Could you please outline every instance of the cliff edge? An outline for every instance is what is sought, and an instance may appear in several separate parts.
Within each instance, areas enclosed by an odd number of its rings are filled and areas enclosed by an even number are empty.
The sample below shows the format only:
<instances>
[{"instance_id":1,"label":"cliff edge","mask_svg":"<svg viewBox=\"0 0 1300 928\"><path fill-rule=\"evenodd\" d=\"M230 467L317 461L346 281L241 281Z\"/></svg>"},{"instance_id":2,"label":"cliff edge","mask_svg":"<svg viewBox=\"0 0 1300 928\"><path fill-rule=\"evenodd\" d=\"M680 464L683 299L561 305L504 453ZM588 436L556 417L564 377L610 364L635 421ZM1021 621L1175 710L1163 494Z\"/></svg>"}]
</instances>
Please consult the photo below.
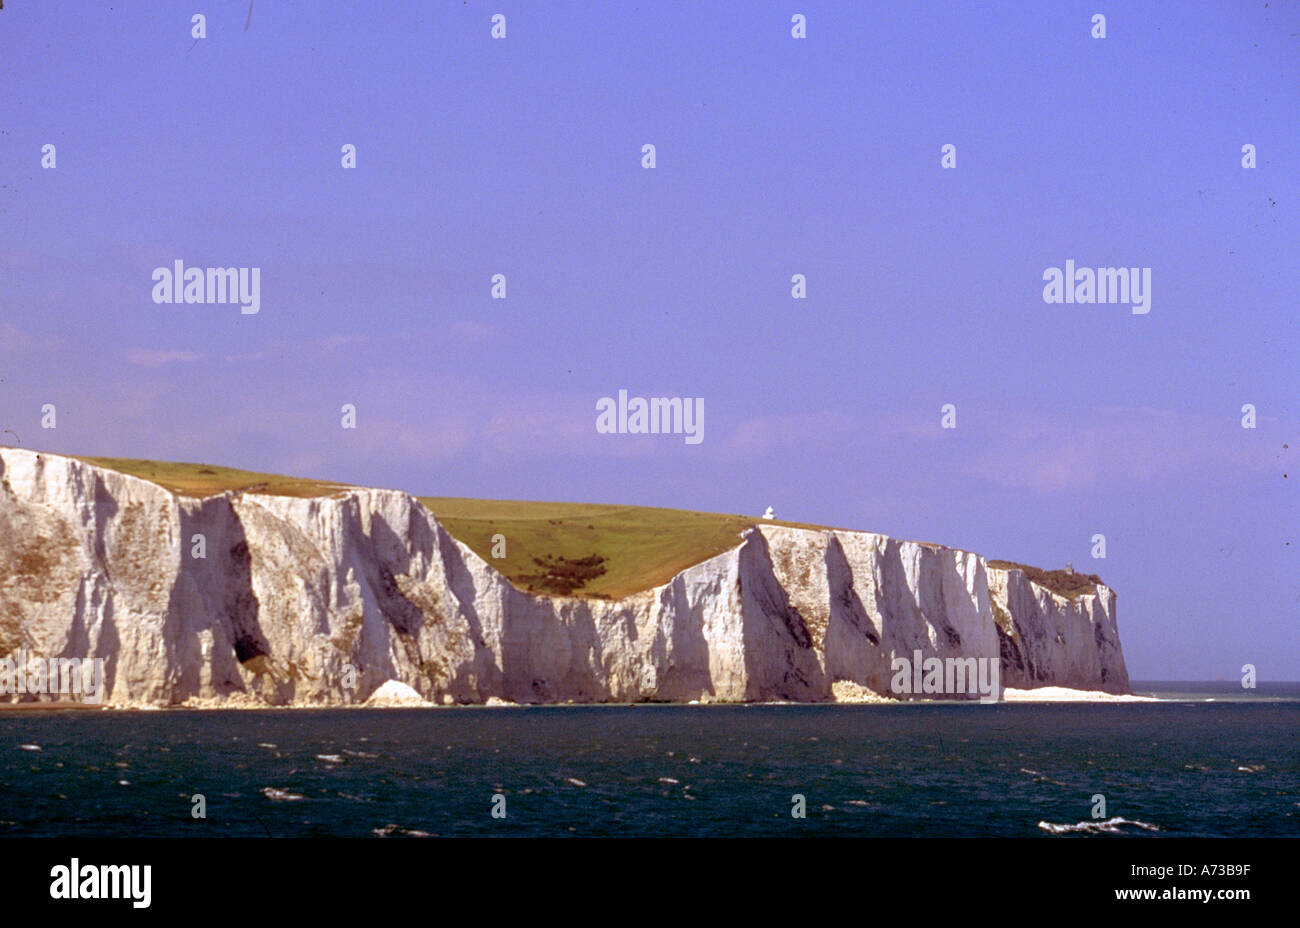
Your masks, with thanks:
<instances>
[{"instance_id":1,"label":"cliff edge","mask_svg":"<svg viewBox=\"0 0 1300 928\"><path fill-rule=\"evenodd\" d=\"M734 548L679 572L663 585L614 600L523 593L455 537L415 497L389 489L341 488L329 495L298 497L229 491L202 498L178 495L152 482L71 457L0 447L0 657L17 654L104 659L106 703L117 705L362 705L388 681L398 681L433 703L831 700L835 686L890 696L893 657L984 658L999 662L1002 685L1021 688L1056 686L1124 693L1130 688L1116 626L1114 592L1102 584L1079 596L1058 595L1017 569L1000 569L973 553L870 533L757 525L738 536Z\"/></svg>"}]
</instances>

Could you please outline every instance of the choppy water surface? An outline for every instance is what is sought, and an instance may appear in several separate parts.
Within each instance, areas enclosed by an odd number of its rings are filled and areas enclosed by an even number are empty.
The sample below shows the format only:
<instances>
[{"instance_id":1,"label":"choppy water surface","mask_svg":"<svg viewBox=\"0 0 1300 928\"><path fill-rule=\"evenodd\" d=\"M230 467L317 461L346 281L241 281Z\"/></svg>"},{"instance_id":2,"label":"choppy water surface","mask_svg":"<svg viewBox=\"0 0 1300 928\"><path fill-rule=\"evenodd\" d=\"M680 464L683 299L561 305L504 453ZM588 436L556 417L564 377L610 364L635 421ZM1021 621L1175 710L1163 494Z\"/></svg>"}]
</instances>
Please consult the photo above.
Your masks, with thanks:
<instances>
[{"instance_id":1,"label":"choppy water surface","mask_svg":"<svg viewBox=\"0 0 1300 928\"><path fill-rule=\"evenodd\" d=\"M508 709L319 710L0 713L0 835L228 835L257 836L649 835L1040 836L1049 841L1094 834L1205 836L1300 836L1300 685L1264 685L1248 700L1229 684L1135 684L1135 690L1177 699L1159 704L1058 705L742 706L543 707ZM1092 820L1093 794L1106 796L1106 819ZM806 819L792 819L793 794L805 796ZM195 793L205 796L207 819L192 818ZM505 797L506 818L493 818L494 793Z\"/></svg>"}]
</instances>

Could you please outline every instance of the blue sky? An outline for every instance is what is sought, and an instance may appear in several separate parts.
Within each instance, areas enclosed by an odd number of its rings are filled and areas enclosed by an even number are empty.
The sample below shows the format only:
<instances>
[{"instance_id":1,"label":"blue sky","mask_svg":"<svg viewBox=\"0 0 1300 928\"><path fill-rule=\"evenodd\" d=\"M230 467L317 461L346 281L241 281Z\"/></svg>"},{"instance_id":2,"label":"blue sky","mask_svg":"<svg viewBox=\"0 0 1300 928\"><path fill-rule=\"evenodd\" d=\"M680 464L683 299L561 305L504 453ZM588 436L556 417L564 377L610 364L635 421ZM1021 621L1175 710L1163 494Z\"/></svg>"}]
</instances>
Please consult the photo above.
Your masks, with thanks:
<instances>
[{"instance_id":1,"label":"blue sky","mask_svg":"<svg viewBox=\"0 0 1300 928\"><path fill-rule=\"evenodd\" d=\"M1098 572L1117 590L1125 653L1134 679L1234 679L1247 661L1266 679L1300 679L1300 509L1296 502L1300 7L1287 3L1099 4L321 3L304 10L247 1L12 3L0 19L0 416L5 442L54 451L203 461L447 495L619 502L782 516L940 542L996 557ZM1071 258L1079 264L1152 267L1152 312L1134 316L1125 305L1044 304L1042 272ZM261 267L261 312L244 316L235 305L154 305L151 272L179 258L189 265ZM704 398L706 439L596 434L595 401L618 392ZM808 39L791 38L791 13L807 15ZM356 404L358 428L340 428L341 404ZM507 275L507 300L489 298L494 273ZM957 169L940 169L940 146L957 146ZM791 299L793 273L807 275L808 299ZM957 429L940 429L942 404L957 406ZM207 39L191 39L192 13L207 16ZM357 145L357 169L340 167L342 144ZM507 39L489 37L495 12L507 15ZM1107 559L1089 557L1093 534L1106 534ZM1242 404L1256 405L1258 428L1241 428ZM1107 15L1107 38L1089 36L1096 11ZM41 169L42 145L56 145L57 168ZM656 145L657 167L641 168L642 144ZM56 429L40 428L45 403L58 408ZM1241 168L1244 143L1256 145L1258 167Z\"/></svg>"}]
</instances>

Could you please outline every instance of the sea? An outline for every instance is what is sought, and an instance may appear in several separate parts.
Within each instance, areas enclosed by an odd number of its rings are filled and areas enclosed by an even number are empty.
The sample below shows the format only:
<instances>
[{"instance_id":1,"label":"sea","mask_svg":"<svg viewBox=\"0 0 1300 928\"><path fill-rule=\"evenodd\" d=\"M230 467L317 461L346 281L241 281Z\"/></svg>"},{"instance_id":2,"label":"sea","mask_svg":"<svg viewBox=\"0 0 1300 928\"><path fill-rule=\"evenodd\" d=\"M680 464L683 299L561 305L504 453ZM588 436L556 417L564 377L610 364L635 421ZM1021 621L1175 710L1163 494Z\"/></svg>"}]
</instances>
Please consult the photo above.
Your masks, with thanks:
<instances>
[{"instance_id":1,"label":"sea","mask_svg":"<svg viewBox=\"0 0 1300 928\"><path fill-rule=\"evenodd\" d=\"M96 711L0 711L0 836L103 837L256 837L641 836L1036 837L1046 841L1219 836L1300 836L1300 684L1261 684L1253 691L1232 683L1134 683L1134 692L1159 697L1155 703L810 705L657 705L356 709Z\"/></svg>"}]
</instances>

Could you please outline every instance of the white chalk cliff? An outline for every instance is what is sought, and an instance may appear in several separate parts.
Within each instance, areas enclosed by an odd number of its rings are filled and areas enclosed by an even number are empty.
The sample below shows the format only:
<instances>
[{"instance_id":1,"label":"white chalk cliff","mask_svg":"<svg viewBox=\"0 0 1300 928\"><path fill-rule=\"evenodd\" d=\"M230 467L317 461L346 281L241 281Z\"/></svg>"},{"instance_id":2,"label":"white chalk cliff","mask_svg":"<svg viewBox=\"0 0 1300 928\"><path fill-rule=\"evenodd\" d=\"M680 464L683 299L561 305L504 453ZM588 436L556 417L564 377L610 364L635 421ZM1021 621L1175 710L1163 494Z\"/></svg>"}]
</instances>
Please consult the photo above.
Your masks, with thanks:
<instances>
[{"instance_id":1,"label":"white chalk cliff","mask_svg":"<svg viewBox=\"0 0 1300 928\"><path fill-rule=\"evenodd\" d=\"M176 495L154 483L63 456L0 448L0 658L24 650L47 657L104 658L108 705L194 704L361 705L389 680L404 684L430 702L674 701L829 700L838 681L889 696L892 656L999 658L1003 686L1022 688L1051 685L1123 693L1130 687L1115 622L1115 594L1106 586L1072 600L1054 594L1014 570L996 570L974 553L867 533L757 525L724 553L684 570L663 586L617 600L528 595L518 590L405 492L356 488L313 499L231 492L202 499ZM191 556L195 534L205 538L206 558Z\"/></svg>"}]
</instances>

